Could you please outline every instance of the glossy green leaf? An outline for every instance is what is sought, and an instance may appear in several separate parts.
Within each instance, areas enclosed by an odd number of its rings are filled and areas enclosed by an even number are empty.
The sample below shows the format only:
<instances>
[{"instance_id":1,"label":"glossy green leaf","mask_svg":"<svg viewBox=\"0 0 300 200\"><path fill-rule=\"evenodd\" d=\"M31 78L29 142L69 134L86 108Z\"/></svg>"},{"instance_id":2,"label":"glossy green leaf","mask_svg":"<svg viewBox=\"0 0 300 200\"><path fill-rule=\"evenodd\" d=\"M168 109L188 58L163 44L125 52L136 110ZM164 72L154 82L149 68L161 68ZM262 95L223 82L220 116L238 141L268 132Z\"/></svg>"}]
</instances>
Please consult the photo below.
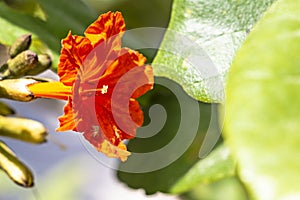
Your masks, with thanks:
<instances>
[{"instance_id":1,"label":"glossy green leaf","mask_svg":"<svg viewBox=\"0 0 300 200\"><path fill-rule=\"evenodd\" d=\"M234 175L235 169L235 164L230 155L229 149L226 146L222 145L209 154L207 157L200 161L196 164L181 178L179 180L171 189L171 193L182 193L190 190L200 184L205 184L217 181L225 177L229 177Z\"/></svg>"},{"instance_id":2,"label":"glossy green leaf","mask_svg":"<svg viewBox=\"0 0 300 200\"><path fill-rule=\"evenodd\" d=\"M248 32L264 12L271 4L274 0L209 0L174 0L171 19L169 26L159 51L153 63L155 75L167 77L179 83L186 90L188 94L198 100L206 102L222 102L224 98L224 93L223 86L228 70L236 51L244 40Z\"/></svg>"},{"instance_id":3,"label":"glossy green leaf","mask_svg":"<svg viewBox=\"0 0 300 200\"><path fill-rule=\"evenodd\" d=\"M299 79L300 75L300 37L299 33L300 27L300 0L279 0L271 8L253 30L237 54L230 71L226 93L225 120L225 139L238 163L240 178L254 198L263 200L274 199L300 199L300 187L299 183L300 177L300 117L299 113L300 107Z\"/></svg>"},{"instance_id":4,"label":"glossy green leaf","mask_svg":"<svg viewBox=\"0 0 300 200\"><path fill-rule=\"evenodd\" d=\"M21 12L17 9L14 9L8 6L4 2L0 2L0 27L6 27L0 30L0 44L9 45L14 42L16 38L23 34L32 33L32 43L31 48L38 53L50 53L54 61L53 64L53 69L57 68L59 54L61 47L61 39L65 37L70 29L75 34L82 35L85 29L91 22L97 18L97 14L90 10L81 0L75 0L71 2L66 0L53 0L51 1L37 0L32 2L34 2L40 6L47 17L43 20L33 16L29 13L25 12Z\"/></svg>"}]
</instances>

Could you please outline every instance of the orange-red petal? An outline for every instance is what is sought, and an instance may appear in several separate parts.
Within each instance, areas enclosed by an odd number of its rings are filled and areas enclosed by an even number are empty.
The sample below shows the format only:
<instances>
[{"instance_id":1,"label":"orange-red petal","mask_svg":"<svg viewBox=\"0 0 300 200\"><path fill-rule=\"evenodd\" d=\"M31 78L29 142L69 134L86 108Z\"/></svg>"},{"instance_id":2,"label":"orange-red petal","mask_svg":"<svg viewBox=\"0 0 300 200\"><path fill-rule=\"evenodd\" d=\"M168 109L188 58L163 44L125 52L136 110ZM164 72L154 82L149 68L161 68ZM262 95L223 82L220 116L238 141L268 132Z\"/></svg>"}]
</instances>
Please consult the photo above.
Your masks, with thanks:
<instances>
[{"instance_id":1,"label":"orange-red petal","mask_svg":"<svg viewBox=\"0 0 300 200\"><path fill-rule=\"evenodd\" d=\"M112 40L119 40L119 42L116 42L114 46L112 47L114 48L118 46L120 49L121 43L121 38L123 34L122 34L125 30L126 29L124 20L121 13L119 12L112 13L111 11L106 13L99 16L99 18L88 27L85 32L85 36L91 41L93 45L96 45L112 37L116 37Z\"/></svg>"},{"instance_id":2,"label":"orange-red petal","mask_svg":"<svg viewBox=\"0 0 300 200\"><path fill-rule=\"evenodd\" d=\"M152 89L153 89L154 79L153 70L151 66L149 65L147 65L142 68L144 68L143 72L139 74L138 78L143 80L143 81L148 84L145 84L141 86L133 93L132 98L137 98L144 94L148 91Z\"/></svg>"},{"instance_id":3,"label":"orange-red petal","mask_svg":"<svg viewBox=\"0 0 300 200\"><path fill-rule=\"evenodd\" d=\"M86 135L91 134L95 137L86 137L94 140L94 143L101 142L101 138L97 138L93 132L91 126L100 125L101 137L106 137L112 144L117 145L124 139L128 139L134 137L137 128L143 124L143 114L136 100L132 99L132 95L138 94L140 95L152 88L153 82L153 77L152 68L149 66L143 66L146 60L144 56L135 51L125 48L123 48L115 55L117 59L106 69L103 76L101 70L102 65L97 68L93 62L85 67L80 73L78 78L82 81L76 81L74 87L74 91L82 90L84 92L91 90L99 90L95 92L91 98L86 98L84 101L81 95L78 100L74 98L74 107L78 113L78 117L84 120L77 124L78 130L81 132L85 132ZM101 89L104 85L108 86L108 91L104 94L100 93ZM91 113L93 113L96 112L96 119L91 118ZM115 109L116 110L112 110L112 102ZM112 95L114 92L114 99L112 99ZM115 131L117 127L119 131ZM114 50L112 53L117 53ZM104 62L103 65L108 64ZM118 84L117 88L114 87Z\"/></svg>"},{"instance_id":4,"label":"orange-red petal","mask_svg":"<svg viewBox=\"0 0 300 200\"><path fill-rule=\"evenodd\" d=\"M73 35L72 35L70 31L66 38L62 40L62 47L60 57L60 61L58 67L58 74L62 83L68 86L72 86L73 85L76 78L76 76L78 72L82 66L82 64L87 55L90 53L93 48L89 39L85 38L85 37Z\"/></svg>"},{"instance_id":5,"label":"orange-red petal","mask_svg":"<svg viewBox=\"0 0 300 200\"><path fill-rule=\"evenodd\" d=\"M123 125L118 125L119 129L126 133L126 137L123 137L123 139L132 138L135 134L135 129L143 124L143 114L138 103L135 99L145 93L149 90L153 88L154 80L152 67L148 65L144 65L146 58L141 54L133 50L123 49L124 54L119 57L106 71L99 81L98 87L107 84L109 89L108 88L108 92L111 96L110 102L108 110L112 108L111 112L114 114L114 119L119 121ZM133 119L135 124L131 123ZM131 120L129 117L130 114Z\"/></svg>"},{"instance_id":6,"label":"orange-red petal","mask_svg":"<svg viewBox=\"0 0 300 200\"><path fill-rule=\"evenodd\" d=\"M76 127L74 114L73 112L72 101L73 100L69 99L67 104L64 107L64 115L59 117L60 127L55 130L58 131L66 131L71 130L75 131L77 130Z\"/></svg>"},{"instance_id":7,"label":"orange-red petal","mask_svg":"<svg viewBox=\"0 0 300 200\"><path fill-rule=\"evenodd\" d=\"M119 79L127 73L132 69L136 67L142 66L146 63L146 59L143 55L136 51L126 48L122 48L122 49L118 51L118 56L114 62L107 68L103 76L101 77L100 82L107 83L111 85L115 85L119 80ZM139 77L132 77L133 79L131 81L137 78Z\"/></svg>"},{"instance_id":8,"label":"orange-red petal","mask_svg":"<svg viewBox=\"0 0 300 200\"><path fill-rule=\"evenodd\" d=\"M142 110L141 110L138 102L134 99L129 99L123 95L115 96L113 99L109 99L110 102L104 105L99 102L96 106L96 112L99 113L98 117L98 121L105 137L109 138L109 139L113 144L118 145L121 141L125 139L129 139L133 138L136 134L136 129L142 125L144 118Z\"/></svg>"}]
</instances>

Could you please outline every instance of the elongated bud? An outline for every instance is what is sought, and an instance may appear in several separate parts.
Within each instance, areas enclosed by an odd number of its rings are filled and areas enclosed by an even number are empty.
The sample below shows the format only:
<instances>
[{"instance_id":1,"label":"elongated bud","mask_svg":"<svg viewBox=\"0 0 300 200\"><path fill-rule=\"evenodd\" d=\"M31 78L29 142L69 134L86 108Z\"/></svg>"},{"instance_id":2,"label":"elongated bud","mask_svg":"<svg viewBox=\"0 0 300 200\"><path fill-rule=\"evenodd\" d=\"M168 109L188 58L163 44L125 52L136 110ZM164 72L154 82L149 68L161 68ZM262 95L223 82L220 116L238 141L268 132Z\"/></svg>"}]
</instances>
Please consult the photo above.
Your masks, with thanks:
<instances>
[{"instance_id":1,"label":"elongated bud","mask_svg":"<svg viewBox=\"0 0 300 200\"><path fill-rule=\"evenodd\" d=\"M23 163L19 160L11 149L2 141L0 141L0 168L3 169L10 178L12 180L19 185L23 186L24 187L31 187L34 185L33 178L34 180L33 175L30 169Z\"/></svg>"},{"instance_id":2,"label":"elongated bud","mask_svg":"<svg viewBox=\"0 0 300 200\"><path fill-rule=\"evenodd\" d=\"M19 118L7 117L0 116L0 136L4 136L9 137L27 142L34 143L38 144L46 142L46 138L47 134L45 127L40 123L36 121L28 119L23 118Z\"/></svg>"},{"instance_id":3,"label":"elongated bud","mask_svg":"<svg viewBox=\"0 0 300 200\"><path fill-rule=\"evenodd\" d=\"M9 115L15 114L15 111L9 106L3 102L0 101L0 115L6 116Z\"/></svg>"},{"instance_id":4,"label":"elongated bud","mask_svg":"<svg viewBox=\"0 0 300 200\"><path fill-rule=\"evenodd\" d=\"M22 52L12 59L8 60L6 64L7 65L7 69L3 74L2 79L13 78L19 78L25 75L26 75L26 73L35 67L38 61L38 59L37 54L30 50L27 50Z\"/></svg>"},{"instance_id":5,"label":"elongated bud","mask_svg":"<svg viewBox=\"0 0 300 200\"><path fill-rule=\"evenodd\" d=\"M35 98L34 97L30 91L28 90L27 85L29 85L37 82L39 82L33 79L28 79L22 78L24 79L9 79L0 81L0 98L5 98L20 101L24 101L24 102L33 100Z\"/></svg>"},{"instance_id":6,"label":"elongated bud","mask_svg":"<svg viewBox=\"0 0 300 200\"><path fill-rule=\"evenodd\" d=\"M36 75L41 73L49 68L50 68L50 67L52 63L51 57L47 54L40 54L42 55L38 55L38 64L37 62L36 66L26 73L26 75Z\"/></svg>"},{"instance_id":7,"label":"elongated bud","mask_svg":"<svg viewBox=\"0 0 300 200\"><path fill-rule=\"evenodd\" d=\"M26 34L24 35L23 35L18 38L17 39L12 45L10 48L9 53L11 58L13 58L19 54L20 53L24 51L29 49L31 42L31 34Z\"/></svg>"}]
</instances>

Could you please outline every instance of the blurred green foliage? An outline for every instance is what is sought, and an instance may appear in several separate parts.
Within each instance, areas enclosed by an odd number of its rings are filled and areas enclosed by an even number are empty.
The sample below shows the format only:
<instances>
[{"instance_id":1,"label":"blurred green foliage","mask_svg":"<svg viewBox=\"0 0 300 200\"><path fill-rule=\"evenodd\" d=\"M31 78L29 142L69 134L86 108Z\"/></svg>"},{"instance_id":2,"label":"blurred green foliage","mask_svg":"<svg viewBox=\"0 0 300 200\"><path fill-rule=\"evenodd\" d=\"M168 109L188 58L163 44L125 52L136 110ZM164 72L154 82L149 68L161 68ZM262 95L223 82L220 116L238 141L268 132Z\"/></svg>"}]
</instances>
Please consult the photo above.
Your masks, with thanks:
<instances>
[{"instance_id":1,"label":"blurred green foliage","mask_svg":"<svg viewBox=\"0 0 300 200\"><path fill-rule=\"evenodd\" d=\"M253 199L300 199L300 187L299 183L300 175L299 169L300 165L300 119L299 110L300 95L299 91L300 61L299 53L300 49L300 38L299 34L300 26L299 18L300 0L278 0L269 10L254 28L236 56L229 75L226 96L224 137L238 163L238 174Z\"/></svg>"},{"instance_id":2,"label":"blurred green foliage","mask_svg":"<svg viewBox=\"0 0 300 200\"><path fill-rule=\"evenodd\" d=\"M234 177L229 177L231 178L227 178L208 184L201 184L195 187L188 193L182 194L181 197L184 200L221 200L225 199L234 200L248 200L247 194L241 183L240 183L238 178Z\"/></svg>"}]
</instances>

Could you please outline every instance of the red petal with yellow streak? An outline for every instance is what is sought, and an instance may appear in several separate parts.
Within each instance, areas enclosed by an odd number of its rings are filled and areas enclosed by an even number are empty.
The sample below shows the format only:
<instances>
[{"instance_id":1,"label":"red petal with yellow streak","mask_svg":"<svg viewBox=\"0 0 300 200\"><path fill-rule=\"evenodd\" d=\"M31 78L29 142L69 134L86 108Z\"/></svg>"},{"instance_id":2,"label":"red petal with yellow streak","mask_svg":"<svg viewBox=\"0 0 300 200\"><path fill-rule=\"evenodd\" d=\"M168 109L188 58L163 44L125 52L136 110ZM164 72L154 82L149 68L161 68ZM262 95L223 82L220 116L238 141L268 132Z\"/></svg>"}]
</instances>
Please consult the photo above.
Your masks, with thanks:
<instances>
[{"instance_id":1,"label":"red petal with yellow streak","mask_svg":"<svg viewBox=\"0 0 300 200\"><path fill-rule=\"evenodd\" d=\"M97 88L101 88L104 84L108 86L107 94L104 95L99 92L96 96L96 110L99 114L98 120L100 125L102 123L102 129L107 138L112 138L116 141L134 137L137 128L143 124L143 114L137 101L131 97L136 97L143 94L153 87L153 74L151 66L144 66L146 59L143 55L135 51L125 48L120 51L120 55L116 61L106 70L104 75L100 79ZM116 134L113 126L117 127L120 131L120 133ZM103 121L109 122L105 125ZM103 97L107 96L106 99Z\"/></svg>"},{"instance_id":2,"label":"red petal with yellow streak","mask_svg":"<svg viewBox=\"0 0 300 200\"><path fill-rule=\"evenodd\" d=\"M86 38L81 36L71 35L70 31L66 38L62 40L62 47L60 57L60 61L58 67L58 74L62 83L68 86L72 86L73 85L76 78L76 76L78 72L82 66L82 64L87 55L90 53L93 48L89 39Z\"/></svg>"},{"instance_id":3,"label":"red petal with yellow streak","mask_svg":"<svg viewBox=\"0 0 300 200\"><path fill-rule=\"evenodd\" d=\"M133 93L132 98L137 98L141 96L150 90L153 89L154 80L154 76L152 67L150 65L146 65L145 67L144 65L144 70L142 74L141 73L140 78L145 80L148 84L144 84L144 85L140 87Z\"/></svg>"},{"instance_id":4,"label":"red petal with yellow streak","mask_svg":"<svg viewBox=\"0 0 300 200\"><path fill-rule=\"evenodd\" d=\"M102 76L99 83L108 83L111 85L115 85L122 76L132 69L136 67L142 66L146 63L146 59L143 55L136 51L126 48L122 48L122 49L118 51L116 59L106 70L104 74ZM140 78L138 77L133 77L136 78ZM133 82L135 81L130 80Z\"/></svg>"},{"instance_id":5,"label":"red petal with yellow streak","mask_svg":"<svg viewBox=\"0 0 300 200\"><path fill-rule=\"evenodd\" d=\"M112 37L114 37L113 41L114 40L119 40L119 42L116 42L114 46L113 45L114 49L116 47L120 48L121 46L121 38L123 34L122 34L125 30L126 29L124 20L121 13L119 12L114 12L116 13L111 12L107 12L107 13L100 15L98 19L87 28L85 32L85 36L91 41L93 45L96 45Z\"/></svg>"},{"instance_id":6,"label":"red petal with yellow streak","mask_svg":"<svg viewBox=\"0 0 300 200\"><path fill-rule=\"evenodd\" d=\"M73 110L72 104L72 100L70 99L69 99L67 104L65 105L64 110L64 115L60 117L59 116L60 127L55 130L57 131L66 131L70 130L77 131L75 121Z\"/></svg>"},{"instance_id":7,"label":"red petal with yellow streak","mask_svg":"<svg viewBox=\"0 0 300 200\"><path fill-rule=\"evenodd\" d=\"M78 130L84 132L84 137L99 150L99 148L104 140L105 140L116 147L122 145L122 140L126 139L130 139L134 137L136 133L136 129L143 124L143 113L137 101L130 96L134 95L137 96L142 94L149 90L153 85L153 77L152 68L149 66L143 66L146 60L144 56L135 51L124 48L119 52L119 56L116 61L107 68L103 76L98 80L97 89L101 89L104 85L108 85L108 92L103 94L99 90L90 100L85 100L84 104L90 105L86 106L77 105L76 101L74 102L74 106L82 109L81 111L77 110L80 114L80 118L89 120L83 120L79 123L77 125ZM90 119L91 115L95 111L97 119ZM90 125L98 125L97 130L92 130ZM116 112L112 111L112 107L114 107ZM83 77L79 79L85 79ZM77 85L75 88L79 88ZM95 107L92 107L93 103Z\"/></svg>"}]
</instances>

